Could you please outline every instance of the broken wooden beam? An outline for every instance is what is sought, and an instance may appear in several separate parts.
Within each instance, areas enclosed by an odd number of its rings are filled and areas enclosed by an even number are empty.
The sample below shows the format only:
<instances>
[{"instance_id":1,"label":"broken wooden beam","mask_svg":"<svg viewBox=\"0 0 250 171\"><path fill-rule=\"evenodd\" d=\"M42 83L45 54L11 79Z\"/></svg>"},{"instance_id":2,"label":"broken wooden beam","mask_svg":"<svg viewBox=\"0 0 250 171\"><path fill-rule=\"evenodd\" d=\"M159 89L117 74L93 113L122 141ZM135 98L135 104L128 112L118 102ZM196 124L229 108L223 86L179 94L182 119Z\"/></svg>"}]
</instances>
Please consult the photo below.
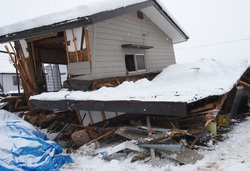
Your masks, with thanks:
<instances>
[{"instance_id":1,"label":"broken wooden beam","mask_svg":"<svg viewBox=\"0 0 250 171\"><path fill-rule=\"evenodd\" d=\"M150 117L148 116L146 116L147 127L148 131L147 129L148 135L148 136L152 136L152 130L150 121ZM152 159L152 166L156 166L156 163L155 152L154 148L150 148L151 155Z\"/></svg>"}]
</instances>

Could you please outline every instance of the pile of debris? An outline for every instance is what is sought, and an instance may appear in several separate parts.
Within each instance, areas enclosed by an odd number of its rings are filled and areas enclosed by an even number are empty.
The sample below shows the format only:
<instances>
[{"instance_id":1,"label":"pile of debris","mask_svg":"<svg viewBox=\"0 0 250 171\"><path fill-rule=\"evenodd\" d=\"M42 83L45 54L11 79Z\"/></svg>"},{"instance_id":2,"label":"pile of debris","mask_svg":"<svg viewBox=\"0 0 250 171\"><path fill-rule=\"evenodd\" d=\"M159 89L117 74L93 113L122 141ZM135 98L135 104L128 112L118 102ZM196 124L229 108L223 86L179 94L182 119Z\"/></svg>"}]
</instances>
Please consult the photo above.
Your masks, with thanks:
<instances>
[{"instance_id":1,"label":"pile of debris","mask_svg":"<svg viewBox=\"0 0 250 171\"><path fill-rule=\"evenodd\" d=\"M218 141L222 139L221 133L230 130L232 119L241 119L249 115L250 79L250 69L248 69L230 92L220 95L212 95L181 106L185 108L185 115L173 115L170 111L168 115L164 115L167 109L166 105L160 114L152 113L135 113L126 112L109 119L105 116L105 112L100 109L102 120L98 122L93 122L88 125L83 125L86 114L82 116L79 110L75 110L71 107L80 107L79 103L75 102L71 104L64 100L53 102L55 105L60 104L61 110L37 109L31 109L30 104L23 104L23 100L19 98L6 98L1 100L6 103L5 107L14 110L23 110L24 119L36 126L42 129L47 129L49 134L54 134L52 139L65 148L67 148L69 153L83 147L92 145L96 148L101 148L93 150L91 155L95 155L99 154L103 159L110 160L116 153L132 151L138 152L131 161L139 160L151 157L153 165L155 165L155 158L157 154L161 157L170 158L182 164L192 164L204 157L195 151L200 145L205 146L209 143ZM91 100L83 104L92 104L95 107L102 107L101 103ZM145 103L141 110L144 110L149 103ZM178 111L173 104L171 111ZM113 106L117 103L110 103L114 110L118 108ZM86 105L84 110L90 110L88 105ZM130 105L134 105L136 101L131 101ZM38 101L42 104L43 100ZM45 102L49 105L50 101ZM61 105L67 103L66 106Z\"/></svg>"},{"instance_id":2,"label":"pile of debris","mask_svg":"<svg viewBox=\"0 0 250 171\"><path fill-rule=\"evenodd\" d=\"M250 87L248 83L239 80L239 84L233 90L226 94L217 98L211 97L203 106L199 100L199 104L194 105L187 116L166 116L154 115L132 114L129 113L94 124L85 126L82 123L82 119L79 115L79 111L51 111L34 109L24 114L27 121L39 127L48 129L48 133L55 133L54 140L62 146L68 149L67 152L71 153L79 149L91 146L98 149L91 151L90 155L98 155L106 160L110 160L120 154L126 154L131 151L137 152L131 161L143 160L147 161L150 157L154 166L156 155L176 161L182 164L194 164L197 160L201 160L203 156L195 151L201 146L207 146L208 143L215 143L223 138L222 133L231 129L231 119L242 119L248 115L248 95L247 91L242 91Z\"/></svg>"}]
</instances>

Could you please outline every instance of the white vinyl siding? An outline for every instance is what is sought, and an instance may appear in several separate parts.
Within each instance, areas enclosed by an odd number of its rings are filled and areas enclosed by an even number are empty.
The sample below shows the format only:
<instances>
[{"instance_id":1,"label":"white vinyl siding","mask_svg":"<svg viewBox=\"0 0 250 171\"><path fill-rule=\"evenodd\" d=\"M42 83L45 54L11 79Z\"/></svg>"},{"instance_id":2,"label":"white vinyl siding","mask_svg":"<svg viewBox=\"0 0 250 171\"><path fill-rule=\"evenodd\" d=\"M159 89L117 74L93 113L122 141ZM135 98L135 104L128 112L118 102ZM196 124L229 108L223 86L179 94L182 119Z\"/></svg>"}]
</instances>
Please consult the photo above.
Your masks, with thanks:
<instances>
[{"instance_id":1,"label":"white vinyl siding","mask_svg":"<svg viewBox=\"0 0 250 171\"><path fill-rule=\"evenodd\" d=\"M125 54L144 54L145 64L147 72L152 72L159 71L164 68L171 64L175 63L175 59L172 40L162 31L149 19L145 15L143 20L137 18L137 13L131 13L118 17L101 22L97 23L94 25L88 26L92 61L92 79L96 79L103 78L121 76L126 76ZM153 46L153 48L145 50L139 49L134 50L120 47L123 44L135 44Z\"/></svg>"}]
</instances>

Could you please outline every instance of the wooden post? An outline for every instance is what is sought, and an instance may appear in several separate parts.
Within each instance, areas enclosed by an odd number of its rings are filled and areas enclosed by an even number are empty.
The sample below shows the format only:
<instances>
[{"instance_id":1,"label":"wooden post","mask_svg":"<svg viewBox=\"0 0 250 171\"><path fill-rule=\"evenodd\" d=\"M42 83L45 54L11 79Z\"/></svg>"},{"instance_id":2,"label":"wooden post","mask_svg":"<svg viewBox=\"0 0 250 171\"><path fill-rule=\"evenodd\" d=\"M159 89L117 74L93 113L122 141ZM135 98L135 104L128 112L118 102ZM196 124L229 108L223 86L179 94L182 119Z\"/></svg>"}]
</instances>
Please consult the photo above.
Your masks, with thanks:
<instances>
[{"instance_id":1,"label":"wooden post","mask_svg":"<svg viewBox=\"0 0 250 171\"><path fill-rule=\"evenodd\" d=\"M93 118L91 112L92 111L88 111L89 116L91 124L93 124L94 123Z\"/></svg>"},{"instance_id":2,"label":"wooden post","mask_svg":"<svg viewBox=\"0 0 250 171\"><path fill-rule=\"evenodd\" d=\"M101 111L102 120L105 121L106 120L106 116L104 111Z\"/></svg>"},{"instance_id":3,"label":"wooden post","mask_svg":"<svg viewBox=\"0 0 250 171\"><path fill-rule=\"evenodd\" d=\"M112 134L116 131L117 127L114 128L106 133L102 135L95 139L91 140L88 144L90 144L95 142L99 140Z\"/></svg>"},{"instance_id":4,"label":"wooden post","mask_svg":"<svg viewBox=\"0 0 250 171\"><path fill-rule=\"evenodd\" d=\"M81 118L80 111L78 110L76 110L76 112L78 119L80 125L83 125L82 120L82 116Z\"/></svg>"},{"instance_id":5,"label":"wooden post","mask_svg":"<svg viewBox=\"0 0 250 171\"><path fill-rule=\"evenodd\" d=\"M67 38L66 31L64 31L64 37L65 43L65 47L67 59L67 64L71 63L70 62L68 50L68 45Z\"/></svg>"},{"instance_id":6,"label":"wooden post","mask_svg":"<svg viewBox=\"0 0 250 171\"><path fill-rule=\"evenodd\" d=\"M24 69L23 68L18 58L17 57L18 61L16 62L15 60L8 48L9 47L5 46L6 49L9 54L9 55L11 59L14 64L14 65L18 70L23 81L23 82L27 87L27 88L31 89L33 95L36 94L36 90L35 88L27 76Z\"/></svg>"},{"instance_id":7,"label":"wooden post","mask_svg":"<svg viewBox=\"0 0 250 171\"><path fill-rule=\"evenodd\" d=\"M90 51L89 38L88 34L88 30L86 27L84 30L85 37L86 49L87 53L87 57L88 61L91 61Z\"/></svg>"},{"instance_id":8,"label":"wooden post","mask_svg":"<svg viewBox=\"0 0 250 171\"><path fill-rule=\"evenodd\" d=\"M73 39L75 49L76 59L78 63L79 61L78 53L77 49L76 38L74 32L73 28L72 30L71 28Z\"/></svg>"},{"instance_id":9,"label":"wooden post","mask_svg":"<svg viewBox=\"0 0 250 171\"><path fill-rule=\"evenodd\" d=\"M37 70L36 64L35 53L34 48L34 44L35 43L31 42L31 48L33 60L34 70L36 76Z\"/></svg>"},{"instance_id":10,"label":"wooden post","mask_svg":"<svg viewBox=\"0 0 250 171\"><path fill-rule=\"evenodd\" d=\"M21 49L20 54L20 59L21 57L20 62L22 61L22 65L24 65L24 69L29 79L32 80L32 78L28 67L27 62L24 55L23 51Z\"/></svg>"},{"instance_id":11,"label":"wooden post","mask_svg":"<svg viewBox=\"0 0 250 171\"><path fill-rule=\"evenodd\" d=\"M151 127L150 118L149 116L146 116L147 127L148 131L148 135L151 136L152 135L152 131ZM155 166L156 166L156 165L155 150L152 148L150 148L152 160L152 165Z\"/></svg>"}]
</instances>

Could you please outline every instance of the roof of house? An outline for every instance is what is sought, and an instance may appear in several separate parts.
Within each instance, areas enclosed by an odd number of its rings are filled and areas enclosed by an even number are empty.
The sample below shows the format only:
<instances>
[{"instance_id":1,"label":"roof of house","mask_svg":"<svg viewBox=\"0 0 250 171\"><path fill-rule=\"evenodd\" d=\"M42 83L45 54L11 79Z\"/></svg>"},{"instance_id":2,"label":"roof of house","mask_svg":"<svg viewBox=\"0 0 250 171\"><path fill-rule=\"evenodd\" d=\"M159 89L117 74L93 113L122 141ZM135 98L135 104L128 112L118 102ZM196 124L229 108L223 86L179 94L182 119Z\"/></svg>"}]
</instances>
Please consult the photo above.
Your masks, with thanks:
<instances>
[{"instance_id":1,"label":"roof of house","mask_svg":"<svg viewBox=\"0 0 250 171\"><path fill-rule=\"evenodd\" d=\"M140 10L149 18L170 37L173 41L173 43L178 43L186 41L188 38L187 34L183 31L170 14L167 10L163 3L159 0L114 0L98 0L96 1L84 1L76 7L69 9L68 10L66 6L64 11L57 12L50 14L40 14L42 16L31 19L16 23L16 24L5 26L0 28L0 43L8 42L23 39L56 32L63 31L67 29L78 27L82 27L122 15Z\"/></svg>"}]
</instances>

